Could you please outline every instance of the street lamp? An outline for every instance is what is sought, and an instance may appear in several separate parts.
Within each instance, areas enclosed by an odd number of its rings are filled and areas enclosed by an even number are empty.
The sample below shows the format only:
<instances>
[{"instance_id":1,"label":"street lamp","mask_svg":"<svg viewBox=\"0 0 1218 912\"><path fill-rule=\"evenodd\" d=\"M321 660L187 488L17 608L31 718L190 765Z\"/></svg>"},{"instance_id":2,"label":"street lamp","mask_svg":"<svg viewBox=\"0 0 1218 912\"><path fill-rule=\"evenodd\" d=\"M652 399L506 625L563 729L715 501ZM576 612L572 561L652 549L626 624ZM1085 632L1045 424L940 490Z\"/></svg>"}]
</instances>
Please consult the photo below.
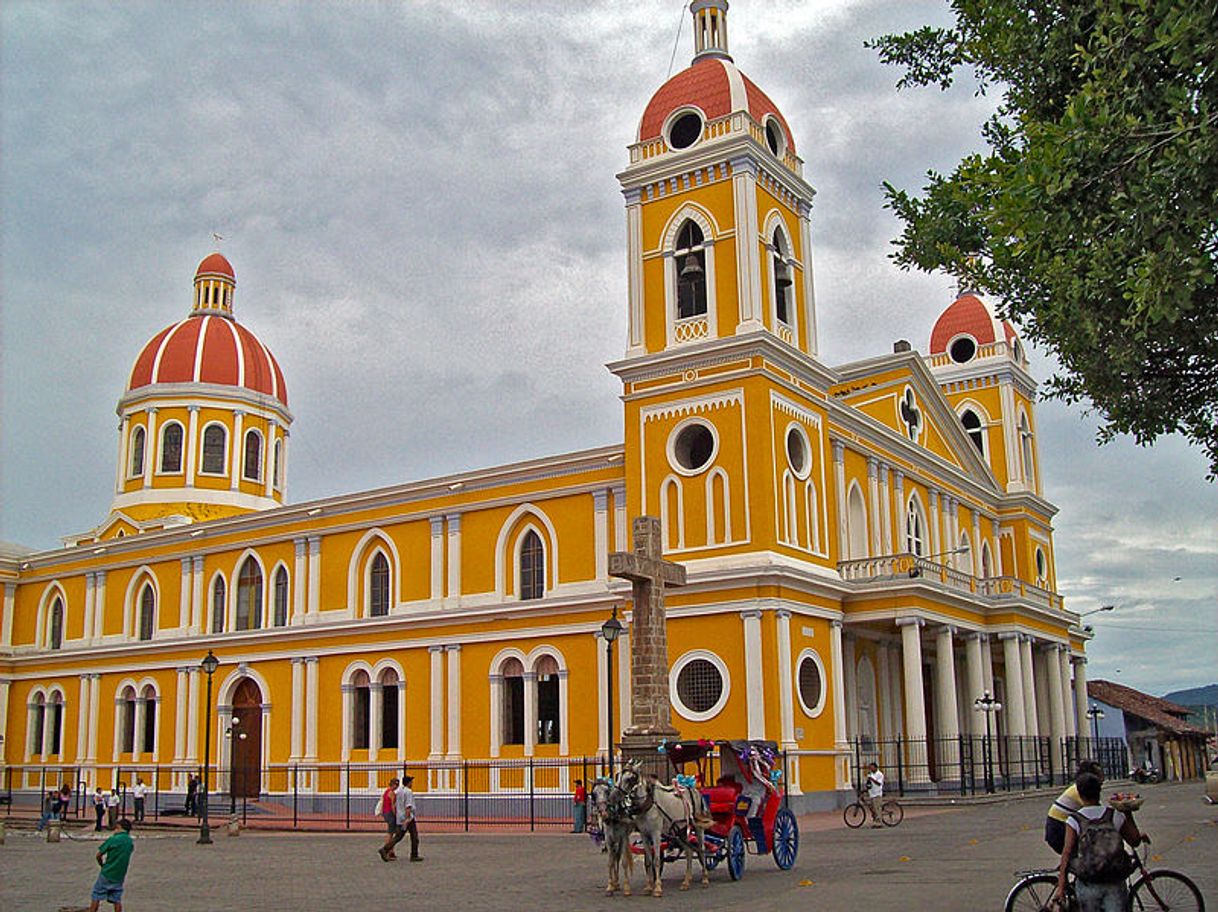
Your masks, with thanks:
<instances>
[{"instance_id":1,"label":"street lamp","mask_svg":"<svg viewBox=\"0 0 1218 912\"><path fill-rule=\"evenodd\" d=\"M614 725L613 702L614 698L613 677L613 644L623 631L623 626L617 617L617 608L615 604L611 618L605 621L601 627L601 632L606 644L607 668L607 760L609 777L612 781L614 773L613 751L614 747Z\"/></svg>"},{"instance_id":2,"label":"street lamp","mask_svg":"<svg viewBox=\"0 0 1218 912\"><path fill-rule=\"evenodd\" d=\"M1097 743L1099 739L1098 730L1098 726L1099 720L1103 719L1105 714L1103 710L1095 704L1092 704L1085 714L1091 721L1093 741Z\"/></svg>"},{"instance_id":3,"label":"street lamp","mask_svg":"<svg viewBox=\"0 0 1218 912\"><path fill-rule=\"evenodd\" d=\"M975 699L973 706L974 710L984 713L986 725L986 739L985 743L987 788L987 792L991 793L995 792L993 772L991 734L991 715L1002 710L1002 704L986 689L982 696Z\"/></svg>"},{"instance_id":4,"label":"street lamp","mask_svg":"<svg viewBox=\"0 0 1218 912\"><path fill-rule=\"evenodd\" d=\"M1116 605L1109 604L1082 613L1078 615L1081 618L1098 613L1111 611L1115 610Z\"/></svg>"},{"instance_id":5,"label":"street lamp","mask_svg":"<svg viewBox=\"0 0 1218 912\"><path fill-rule=\"evenodd\" d=\"M240 719L235 715L230 718L230 724L225 733L226 738L232 739L229 749L230 791L230 816L236 816L234 780L234 775L237 769L236 761L237 755L236 740L247 740L247 732L239 729Z\"/></svg>"},{"instance_id":6,"label":"street lamp","mask_svg":"<svg viewBox=\"0 0 1218 912\"><path fill-rule=\"evenodd\" d=\"M202 814L200 828L200 834L196 844L211 844L208 810L208 788L210 757L210 719L212 700L212 677L219 665L219 661L210 648L207 655L201 662L200 667L207 676L205 726L205 750L201 802L202 800Z\"/></svg>"},{"instance_id":7,"label":"street lamp","mask_svg":"<svg viewBox=\"0 0 1218 912\"><path fill-rule=\"evenodd\" d=\"M966 553L971 549L962 546L954 549L940 552L925 556L914 554L915 560L923 560L928 562L932 562L937 558L955 556L961 554ZM915 564L909 571L909 578L917 578L921 576L921 569Z\"/></svg>"}]
</instances>

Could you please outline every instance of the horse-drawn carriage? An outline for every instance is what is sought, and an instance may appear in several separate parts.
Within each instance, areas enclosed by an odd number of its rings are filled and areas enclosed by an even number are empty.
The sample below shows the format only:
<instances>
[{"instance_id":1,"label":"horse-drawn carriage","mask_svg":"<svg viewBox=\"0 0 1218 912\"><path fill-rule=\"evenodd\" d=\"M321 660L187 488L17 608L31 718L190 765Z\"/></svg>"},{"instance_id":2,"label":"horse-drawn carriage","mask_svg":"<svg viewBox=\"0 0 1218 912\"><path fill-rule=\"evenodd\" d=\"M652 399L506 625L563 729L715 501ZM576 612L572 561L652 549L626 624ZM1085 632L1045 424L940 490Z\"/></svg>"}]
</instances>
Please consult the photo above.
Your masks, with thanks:
<instances>
[{"instance_id":1,"label":"horse-drawn carriage","mask_svg":"<svg viewBox=\"0 0 1218 912\"><path fill-rule=\"evenodd\" d=\"M785 790L777 745L773 741L719 740L676 741L665 746L665 752L680 782L695 790L712 822L703 833L703 845L707 866L712 869L725 861L731 880L743 877L746 855L771 855L779 869L789 870L798 856L799 834L796 817L785 805ZM680 855L681 847L665 845L665 861L671 861ZM711 783L714 755L718 748L719 773Z\"/></svg>"}]
</instances>

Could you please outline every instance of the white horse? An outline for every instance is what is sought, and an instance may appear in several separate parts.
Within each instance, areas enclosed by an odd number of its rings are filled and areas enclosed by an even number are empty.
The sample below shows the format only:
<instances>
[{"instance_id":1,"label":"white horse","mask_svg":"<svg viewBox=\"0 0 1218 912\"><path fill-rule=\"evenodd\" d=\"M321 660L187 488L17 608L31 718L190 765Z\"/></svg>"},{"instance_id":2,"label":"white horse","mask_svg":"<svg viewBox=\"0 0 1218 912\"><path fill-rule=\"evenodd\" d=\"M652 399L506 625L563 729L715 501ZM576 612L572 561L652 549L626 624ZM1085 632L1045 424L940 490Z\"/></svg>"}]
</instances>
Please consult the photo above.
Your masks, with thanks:
<instances>
[{"instance_id":1,"label":"white horse","mask_svg":"<svg viewBox=\"0 0 1218 912\"><path fill-rule=\"evenodd\" d=\"M619 888L624 896L631 896L630 878L633 871L633 855L630 844L630 836L635 830L634 822L625 808L625 795L615 784L606 779L600 778L593 783L591 793L600 828L604 838L608 857L609 877L605 892L609 897Z\"/></svg>"},{"instance_id":2,"label":"white horse","mask_svg":"<svg viewBox=\"0 0 1218 912\"><path fill-rule=\"evenodd\" d=\"M642 836L648 881L645 891L656 897L662 896L663 839L667 836L670 844L683 848L686 861L686 872L680 890L688 890L692 880L692 863L696 853L702 872L702 886L709 884L703 846L705 831L712 821L698 813L694 805L674 789L642 776L640 763L629 760L618 781L618 786L626 796L627 805L634 824Z\"/></svg>"}]
</instances>

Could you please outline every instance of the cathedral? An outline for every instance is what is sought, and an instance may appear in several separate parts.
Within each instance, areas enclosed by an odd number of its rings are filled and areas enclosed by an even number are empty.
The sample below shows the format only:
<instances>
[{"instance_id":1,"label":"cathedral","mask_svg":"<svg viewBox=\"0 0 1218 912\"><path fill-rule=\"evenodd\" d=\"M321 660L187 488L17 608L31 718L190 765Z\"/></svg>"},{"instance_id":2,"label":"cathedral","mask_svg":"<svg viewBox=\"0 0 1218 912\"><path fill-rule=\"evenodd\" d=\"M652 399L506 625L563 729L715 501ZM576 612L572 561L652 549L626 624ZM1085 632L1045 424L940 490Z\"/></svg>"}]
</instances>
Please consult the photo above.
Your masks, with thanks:
<instances>
[{"instance_id":1,"label":"cathedral","mask_svg":"<svg viewBox=\"0 0 1218 912\"><path fill-rule=\"evenodd\" d=\"M671 721L683 738L769 738L788 753L788 790L809 804L831 805L850 784L853 746L903 737L911 744L986 732L987 717L972 705L986 691L1001 700L997 732L1063 741L1086 732L1085 631L1057 594L1051 504L1040 487L1034 381L1019 337L978 294L962 292L928 329L925 354L906 341L863 361L829 366L819 354L811 240L812 195L791 123L729 55L726 0L693 0L694 59L648 100L619 178L625 204L628 336L622 357L607 367L621 381L622 443L303 503L288 502L292 420L286 375L266 343L241 324L236 270L219 252L203 258L179 312L136 353L119 402L113 501L108 516L55 551L0 553L0 728L4 766L20 770L13 786L38 788L38 768L78 769L87 783L109 786L120 768L165 767L178 788L202 762L206 738L220 767L249 770L241 789L256 797L275 793L275 768L371 762L428 770L464 760L516 761L604 756L631 726L631 586L609 573L610 552L630 550L633 519L658 517L664 560L682 565L686 583L665 593ZM419 790L444 791L450 779L416 775ZM615 611L625 628L607 643L601 626ZM373 774L343 787L379 794ZM220 664L210 677L199 666L210 650Z\"/></svg>"}]
</instances>

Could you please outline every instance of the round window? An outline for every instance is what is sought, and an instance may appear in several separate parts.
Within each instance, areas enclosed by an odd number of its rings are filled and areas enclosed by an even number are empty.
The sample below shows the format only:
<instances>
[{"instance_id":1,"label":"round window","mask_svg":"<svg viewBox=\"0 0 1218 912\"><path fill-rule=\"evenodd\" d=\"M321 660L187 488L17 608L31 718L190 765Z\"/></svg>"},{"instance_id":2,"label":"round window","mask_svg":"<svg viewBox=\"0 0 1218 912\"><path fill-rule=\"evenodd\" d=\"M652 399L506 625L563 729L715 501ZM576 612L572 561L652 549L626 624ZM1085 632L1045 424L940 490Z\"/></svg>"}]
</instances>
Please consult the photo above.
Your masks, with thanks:
<instances>
[{"instance_id":1,"label":"round window","mask_svg":"<svg viewBox=\"0 0 1218 912\"><path fill-rule=\"evenodd\" d=\"M709 426L700 422L694 422L685 425L678 430L672 440L671 458L679 469L687 473L695 473L706 467L714 458L716 447L716 439Z\"/></svg>"},{"instance_id":2,"label":"round window","mask_svg":"<svg viewBox=\"0 0 1218 912\"><path fill-rule=\"evenodd\" d=\"M949 354L953 361L957 363L965 363L971 360L975 357L977 350L977 345L975 340L970 336L961 336L951 342L949 349Z\"/></svg>"},{"instance_id":3,"label":"round window","mask_svg":"<svg viewBox=\"0 0 1218 912\"><path fill-rule=\"evenodd\" d=\"M770 118L765 125L765 130L766 140L771 152L777 157L781 157L785 148L785 139L781 128L775 118Z\"/></svg>"},{"instance_id":4,"label":"round window","mask_svg":"<svg viewBox=\"0 0 1218 912\"><path fill-rule=\"evenodd\" d=\"M819 664L811 653L807 653L800 660L797 671L797 683L799 696L804 712L810 716L818 715L823 707L824 690L822 669Z\"/></svg>"},{"instance_id":5,"label":"round window","mask_svg":"<svg viewBox=\"0 0 1218 912\"><path fill-rule=\"evenodd\" d=\"M676 673L674 691L678 710L684 715L695 720L709 718L721 709L726 697L725 677L718 664L703 656L695 656L680 664Z\"/></svg>"},{"instance_id":6,"label":"round window","mask_svg":"<svg viewBox=\"0 0 1218 912\"><path fill-rule=\"evenodd\" d=\"M787 457L792 471L801 478L806 476L811 461L808 444L805 436L797 425L793 425L787 430L786 441Z\"/></svg>"},{"instance_id":7,"label":"round window","mask_svg":"<svg viewBox=\"0 0 1218 912\"><path fill-rule=\"evenodd\" d=\"M669 147L676 149L684 149L690 147L702 136L702 119L697 113L690 111L678 116L670 126L668 139Z\"/></svg>"}]
</instances>

